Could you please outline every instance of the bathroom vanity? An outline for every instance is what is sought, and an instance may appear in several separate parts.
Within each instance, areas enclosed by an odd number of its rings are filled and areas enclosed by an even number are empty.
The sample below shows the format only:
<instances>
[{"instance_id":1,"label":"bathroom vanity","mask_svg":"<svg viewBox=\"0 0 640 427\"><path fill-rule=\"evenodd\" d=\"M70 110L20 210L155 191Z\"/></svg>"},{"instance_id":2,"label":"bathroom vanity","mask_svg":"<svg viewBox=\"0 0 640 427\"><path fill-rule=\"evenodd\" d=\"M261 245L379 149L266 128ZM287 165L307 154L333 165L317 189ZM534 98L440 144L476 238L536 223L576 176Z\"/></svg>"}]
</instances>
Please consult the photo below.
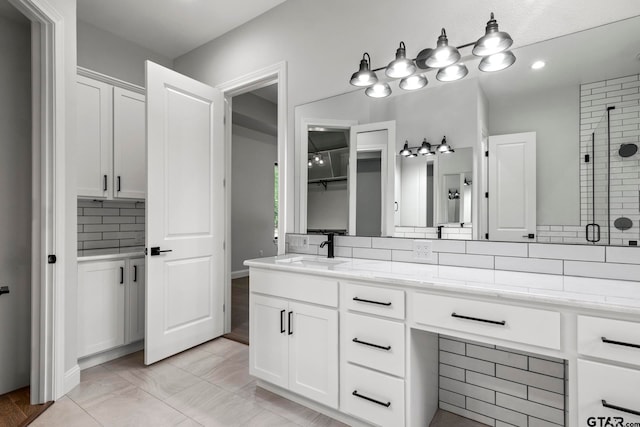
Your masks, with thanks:
<instances>
[{"instance_id":1,"label":"bathroom vanity","mask_svg":"<svg viewBox=\"0 0 640 427\"><path fill-rule=\"evenodd\" d=\"M439 373L439 335L493 345L518 352L565 360L564 411L557 422L537 425L587 426L589 417L609 417L626 422L640 422L640 404L637 397L637 385L640 380L640 290L635 282L501 271L346 258L327 259L322 257L290 254L282 256L245 261L250 268L250 371L263 387L353 425L427 426L438 407Z\"/></svg>"}]
</instances>

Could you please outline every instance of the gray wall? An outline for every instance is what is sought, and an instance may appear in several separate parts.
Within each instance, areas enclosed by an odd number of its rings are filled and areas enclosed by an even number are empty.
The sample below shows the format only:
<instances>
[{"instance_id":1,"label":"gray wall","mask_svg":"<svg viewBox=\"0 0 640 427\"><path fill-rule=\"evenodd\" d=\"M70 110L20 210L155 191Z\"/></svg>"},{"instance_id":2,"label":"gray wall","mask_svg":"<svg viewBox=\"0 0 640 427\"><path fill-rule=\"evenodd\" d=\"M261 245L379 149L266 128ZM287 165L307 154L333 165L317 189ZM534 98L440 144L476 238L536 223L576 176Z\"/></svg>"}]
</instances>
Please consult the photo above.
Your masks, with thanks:
<instances>
[{"instance_id":1,"label":"gray wall","mask_svg":"<svg viewBox=\"0 0 640 427\"><path fill-rule=\"evenodd\" d=\"M349 202L347 186L347 181L327 182L327 188L318 183L309 184L307 196L307 230L320 229L345 230L348 228L348 216Z\"/></svg>"},{"instance_id":2,"label":"gray wall","mask_svg":"<svg viewBox=\"0 0 640 427\"><path fill-rule=\"evenodd\" d=\"M128 41L112 33L100 29L83 21L78 21L77 26L78 36L77 34L78 65L124 81L142 86L145 84L145 67L144 63L147 59L169 68L174 67L171 59Z\"/></svg>"},{"instance_id":3,"label":"gray wall","mask_svg":"<svg viewBox=\"0 0 640 427\"><path fill-rule=\"evenodd\" d=\"M29 23L19 23L0 16L0 55L2 62L0 69L0 187L0 272L0 285L10 286L10 293L0 297L0 362L0 394L29 384L30 361L31 245L31 124L30 27Z\"/></svg>"},{"instance_id":4,"label":"gray wall","mask_svg":"<svg viewBox=\"0 0 640 427\"><path fill-rule=\"evenodd\" d=\"M579 88L577 86L555 88L548 91L514 95L509 98L489 99L489 135L495 135L522 132L536 131L537 140L537 225L580 225L580 178L579 166L580 156L579 137L580 133L579 126L580 121Z\"/></svg>"},{"instance_id":5,"label":"gray wall","mask_svg":"<svg viewBox=\"0 0 640 427\"><path fill-rule=\"evenodd\" d=\"M245 260L259 257L276 255L277 251L273 241L274 164L277 160L277 141L275 137L234 125L232 139L232 179L231 183L232 201L232 255L232 273L247 269L242 264Z\"/></svg>"}]
</instances>

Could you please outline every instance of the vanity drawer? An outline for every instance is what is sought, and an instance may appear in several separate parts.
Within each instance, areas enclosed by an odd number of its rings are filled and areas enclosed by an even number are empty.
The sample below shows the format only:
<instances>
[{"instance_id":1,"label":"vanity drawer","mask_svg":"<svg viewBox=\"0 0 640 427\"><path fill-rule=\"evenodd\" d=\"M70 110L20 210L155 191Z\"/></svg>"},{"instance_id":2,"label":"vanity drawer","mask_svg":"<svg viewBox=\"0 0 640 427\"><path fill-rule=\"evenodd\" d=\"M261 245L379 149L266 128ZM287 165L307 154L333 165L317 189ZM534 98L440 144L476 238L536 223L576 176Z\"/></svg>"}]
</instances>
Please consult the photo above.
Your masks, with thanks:
<instances>
[{"instance_id":1,"label":"vanity drawer","mask_svg":"<svg viewBox=\"0 0 640 427\"><path fill-rule=\"evenodd\" d=\"M403 290L346 283L345 296L347 309L367 313L374 314L399 319L404 319L405 315L405 294Z\"/></svg>"},{"instance_id":2,"label":"vanity drawer","mask_svg":"<svg viewBox=\"0 0 640 427\"><path fill-rule=\"evenodd\" d=\"M415 322L421 324L434 326L474 334L553 349L560 349L561 341L561 330L560 313L551 311L466 299L416 293L413 302Z\"/></svg>"},{"instance_id":3,"label":"vanity drawer","mask_svg":"<svg viewBox=\"0 0 640 427\"><path fill-rule=\"evenodd\" d=\"M347 364L343 378L344 384L341 408L346 412L376 425L397 427L404 425L404 414L405 410L404 397L404 380L396 378L353 365Z\"/></svg>"},{"instance_id":4,"label":"vanity drawer","mask_svg":"<svg viewBox=\"0 0 640 427\"><path fill-rule=\"evenodd\" d=\"M585 316L578 316L577 337L578 354L592 356L636 365L640 365L640 323Z\"/></svg>"},{"instance_id":5,"label":"vanity drawer","mask_svg":"<svg viewBox=\"0 0 640 427\"><path fill-rule=\"evenodd\" d=\"M379 370L397 376L404 377L405 371L404 345L405 337L404 324L388 320L380 319L351 313L347 313L345 319L345 354L348 361Z\"/></svg>"},{"instance_id":6,"label":"vanity drawer","mask_svg":"<svg viewBox=\"0 0 640 427\"><path fill-rule=\"evenodd\" d=\"M335 279L310 275L290 273L278 271L262 270L250 268L250 291L275 296L322 305L333 307L338 307L338 281Z\"/></svg>"},{"instance_id":7,"label":"vanity drawer","mask_svg":"<svg viewBox=\"0 0 640 427\"><path fill-rule=\"evenodd\" d=\"M640 371L632 369L620 367L578 359L577 367L578 413L579 425L591 425L586 421L591 417L611 417L611 425L618 425L614 417L620 417L624 419L624 425L632 425L627 423L640 422L640 401L638 397L638 384L640 384ZM636 411L636 414L631 413L624 410ZM606 406L615 406L619 409L613 408Z\"/></svg>"}]
</instances>

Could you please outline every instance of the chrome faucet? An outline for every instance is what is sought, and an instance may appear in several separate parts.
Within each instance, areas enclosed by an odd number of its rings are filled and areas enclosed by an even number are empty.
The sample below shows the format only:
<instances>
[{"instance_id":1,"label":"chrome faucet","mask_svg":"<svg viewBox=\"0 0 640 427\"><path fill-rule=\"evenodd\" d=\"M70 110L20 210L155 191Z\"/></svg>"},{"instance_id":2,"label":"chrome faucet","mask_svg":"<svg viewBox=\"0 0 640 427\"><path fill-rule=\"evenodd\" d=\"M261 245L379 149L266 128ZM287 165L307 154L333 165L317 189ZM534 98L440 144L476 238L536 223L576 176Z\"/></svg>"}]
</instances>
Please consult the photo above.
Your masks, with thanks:
<instances>
[{"instance_id":1,"label":"chrome faucet","mask_svg":"<svg viewBox=\"0 0 640 427\"><path fill-rule=\"evenodd\" d=\"M328 245L327 250L327 257L330 258L334 258L334 233L328 233L327 236L328 240L323 242L320 244L320 248L322 248L327 245Z\"/></svg>"}]
</instances>

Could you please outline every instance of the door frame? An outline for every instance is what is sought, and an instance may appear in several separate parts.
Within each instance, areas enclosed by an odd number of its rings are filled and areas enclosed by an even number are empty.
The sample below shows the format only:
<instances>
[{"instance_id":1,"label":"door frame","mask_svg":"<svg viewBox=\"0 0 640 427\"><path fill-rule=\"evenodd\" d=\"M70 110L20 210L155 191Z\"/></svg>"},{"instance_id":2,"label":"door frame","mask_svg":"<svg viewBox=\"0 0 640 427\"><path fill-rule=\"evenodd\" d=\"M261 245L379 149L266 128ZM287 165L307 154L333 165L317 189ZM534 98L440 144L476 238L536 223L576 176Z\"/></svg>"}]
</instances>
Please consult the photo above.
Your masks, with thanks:
<instances>
[{"instance_id":1,"label":"door frame","mask_svg":"<svg viewBox=\"0 0 640 427\"><path fill-rule=\"evenodd\" d=\"M32 99L32 195L34 202L32 208L31 299L31 403L42 403L60 398L66 391L65 380L72 384L75 378L79 379L79 369L65 376L65 325L69 322L65 315L66 264L66 211L65 202L67 198L66 181L66 115L65 102L64 19L58 11L44 0L8 0L31 21ZM54 253L61 261L56 264L49 264L46 257Z\"/></svg>"},{"instance_id":2,"label":"door frame","mask_svg":"<svg viewBox=\"0 0 640 427\"><path fill-rule=\"evenodd\" d=\"M278 196L279 205L278 214L278 254L285 254L285 239L287 203L285 196L287 192L287 183L289 164L287 153L288 138L287 77L287 62L283 61L236 78L215 87L221 91L225 103L224 108L224 122L225 130L224 145L225 169L225 232L224 259L225 295L224 332L228 334L231 330L231 224L232 214L231 210L232 160L232 98L239 95L277 83L278 87L277 124L277 152L279 181Z\"/></svg>"}]
</instances>

